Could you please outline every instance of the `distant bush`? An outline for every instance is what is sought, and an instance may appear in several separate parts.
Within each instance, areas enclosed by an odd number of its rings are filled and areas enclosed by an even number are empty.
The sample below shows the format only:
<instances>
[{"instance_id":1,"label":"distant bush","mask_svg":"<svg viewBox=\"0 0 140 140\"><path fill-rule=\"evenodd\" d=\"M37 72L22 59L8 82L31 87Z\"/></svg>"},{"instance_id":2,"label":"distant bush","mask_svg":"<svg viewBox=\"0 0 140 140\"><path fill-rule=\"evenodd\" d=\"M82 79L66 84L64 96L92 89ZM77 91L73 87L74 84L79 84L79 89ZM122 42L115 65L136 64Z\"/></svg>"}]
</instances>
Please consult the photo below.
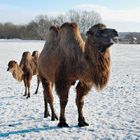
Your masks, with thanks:
<instances>
[{"instance_id":1,"label":"distant bush","mask_svg":"<svg viewBox=\"0 0 140 140\"><path fill-rule=\"evenodd\" d=\"M12 23L9 22L4 24L0 23L0 39L11 39L15 38L24 39L43 40L46 38L46 34L51 25L56 25L60 26L61 25L65 22L75 22L79 25L81 33L84 34L88 29L90 27L97 23L101 22L101 18L99 14L93 11L88 12L86 11L78 11L72 10L70 11L64 15L59 15L56 17L49 17L46 15L40 15L36 17L36 18L26 25L16 25Z\"/></svg>"}]
</instances>

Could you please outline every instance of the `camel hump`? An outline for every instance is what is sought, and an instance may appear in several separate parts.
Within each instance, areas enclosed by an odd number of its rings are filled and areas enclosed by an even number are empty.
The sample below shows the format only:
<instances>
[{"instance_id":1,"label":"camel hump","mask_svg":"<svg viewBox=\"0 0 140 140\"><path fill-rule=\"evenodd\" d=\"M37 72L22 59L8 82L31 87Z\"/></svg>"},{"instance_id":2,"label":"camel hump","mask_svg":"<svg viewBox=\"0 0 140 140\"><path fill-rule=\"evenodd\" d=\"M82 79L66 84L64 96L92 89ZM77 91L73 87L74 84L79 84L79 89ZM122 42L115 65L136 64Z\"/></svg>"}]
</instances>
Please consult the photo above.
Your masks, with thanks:
<instances>
[{"instance_id":1,"label":"camel hump","mask_svg":"<svg viewBox=\"0 0 140 140\"><path fill-rule=\"evenodd\" d=\"M73 22L69 23L71 22L67 22L63 24L62 24L60 28L60 29L63 28L78 28L78 26L76 22Z\"/></svg>"},{"instance_id":2,"label":"camel hump","mask_svg":"<svg viewBox=\"0 0 140 140\"><path fill-rule=\"evenodd\" d=\"M39 55L39 52L36 50L32 52L32 56L36 59L38 59Z\"/></svg>"},{"instance_id":3,"label":"camel hump","mask_svg":"<svg viewBox=\"0 0 140 140\"><path fill-rule=\"evenodd\" d=\"M57 33L58 33L60 27L58 26L51 26L49 29L49 31L53 31Z\"/></svg>"},{"instance_id":4,"label":"camel hump","mask_svg":"<svg viewBox=\"0 0 140 140\"><path fill-rule=\"evenodd\" d=\"M22 59L26 60L24 59L30 59L31 57L31 53L28 51L24 52L23 51L22 58Z\"/></svg>"},{"instance_id":5,"label":"camel hump","mask_svg":"<svg viewBox=\"0 0 140 140\"><path fill-rule=\"evenodd\" d=\"M57 38L59 30L59 26L51 26L49 29L48 33L47 31L46 39L46 43L44 44L47 44L55 42Z\"/></svg>"},{"instance_id":6,"label":"camel hump","mask_svg":"<svg viewBox=\"0 0 140 140\"><path fill-rule=\"evenodd\" d=\"M67 38L72 37L74 37L73 34L76 34L76 36L80 34L80 30L77 24L78 23L72 22L70 23L68 22L65 23L60 26L60 34L62 31L62 35L63 33Z\"/></svg>"},{"instance_id":7,"label":"camel hump","mask_svg":"<svg viewBox=\"0 0 140 140\"><path fill-rule=\"evenodd\" d=\"M32 56L38 56L39 52L36 50L32 52Z\"/></svg>"},{"instance_id":8,"label":"camel hump","mask_svg":"<svg viewBox=\"0 0 140 140\"><path fill-rule=\"evenodd\" d=\"M39 56L39 52L36 50L32 52L32 55L33 59L37 66L37 64Z\"/></svg>"},{"instance_id":9,"label":"camel hump","mask_svg":"<svg viewBox=\"0 0 140 140\"><path fill-rule=\"evenodd\" d=\"M68 56L68 55L72 55L70 56L74 55L74 56L78 54L78 52L83 52L84 50L84 42L81 36L80 30L77 24L78 23L73 22L69 23L70 22L67 22L63 24L62 25L59 30L59 34L58 37L59 35L58 39L59 37L58 43L59 47L64 51L62 52Z\"/></svg>"},{"instance_id":10,"label":"camel hump","mask_svg":"<svg viewBox=\"0 0 140 140\"><path fill-rule=\"evenodd\" d=\"M30 62L30 61L32 58L32 56L30 52L28 51L24 52L23 51L22 57L20 63L19 67L20 66L22 69L25 64L26 63Z\"/></svg>"}]
</instances>

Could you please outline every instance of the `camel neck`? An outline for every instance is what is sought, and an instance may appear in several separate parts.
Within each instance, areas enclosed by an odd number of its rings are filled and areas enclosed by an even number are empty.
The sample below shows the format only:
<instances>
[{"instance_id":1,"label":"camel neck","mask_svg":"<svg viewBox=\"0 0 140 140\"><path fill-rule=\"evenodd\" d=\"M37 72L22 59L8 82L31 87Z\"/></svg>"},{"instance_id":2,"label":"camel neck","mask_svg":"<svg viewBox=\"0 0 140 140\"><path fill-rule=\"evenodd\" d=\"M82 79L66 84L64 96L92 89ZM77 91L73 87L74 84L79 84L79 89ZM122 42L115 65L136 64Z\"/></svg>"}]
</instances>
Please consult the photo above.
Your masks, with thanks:
<instances>
[{"instance_id":1,"label":"camel neck","mask_svg":"<svg viewBox=\"0 0 140 140\"><path fill-rule=\"evenodd\" d=\"M107 50L103 52L99 52L95 46L94 47L92 42L91 44L88 40L88 42L86 42L85 47L85 58L89 66L91 75L91 79L93 82L96 88L97 89L99 90L103 88L107 83L109 78L110 68L110 56L109 49L107 49Z\"/></svg>"},{"instance_id":2,"label":"camel neck","mask_svg":"<svg viewBox=\"0 0 140 140\"><path fill-rule=\"evenodd\" d=\"M17 67L13 72L12 74L15 79L20 82L22 81L23 77L23 72L21 68L19 67L21 66L17 66Z\"/></svg>"}]
</instances>

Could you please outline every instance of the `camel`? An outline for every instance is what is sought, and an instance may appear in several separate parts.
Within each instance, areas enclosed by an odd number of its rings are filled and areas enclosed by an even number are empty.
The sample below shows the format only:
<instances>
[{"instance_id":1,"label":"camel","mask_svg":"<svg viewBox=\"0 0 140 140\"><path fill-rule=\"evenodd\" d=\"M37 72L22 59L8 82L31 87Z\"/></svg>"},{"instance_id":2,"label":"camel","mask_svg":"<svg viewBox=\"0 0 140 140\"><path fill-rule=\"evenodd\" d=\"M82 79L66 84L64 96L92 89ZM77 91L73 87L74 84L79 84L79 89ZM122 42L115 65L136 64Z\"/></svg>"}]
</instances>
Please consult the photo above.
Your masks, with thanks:
<instances>
[{"instance_id":1,"label":"camel","mask_svg":"<svg viewBox=\"0 0 140 140\"><path fill-rule=\"evenodd\" d=\"M13 60L9 61L8 66L7 72L8 71L10 71L12 74L14 78L15 79L20 82L23 80L24 82L25 88L25 92L24 96L27 96L28 99L30 96L30 86L31 80L33 75L37 75L37 87L35 93L36 94L37 94L39 86L40 81L39 78L38 74L37 65L38 61L39 53L38 51L33 51L32 56L30 52L27 51L22 54L22 58L19 65L18 64L15 60Z\"/></svg>"},{"instance_id":2,"label":"camel","mask_svg":"<svg viewBox=\"0 0 140 140\"><path fill-rule=\"evenodd\" d=\"M45 117L49 116L48 113L48 109L47 104L49 103L51 108L52 116L52 120L58 119L54 111L53 103L52 88L54 84L55 86L56 92L60 100L60 115L59 120L58 127L68 127L66 120L65 113L65 109L68 101L69 91L70 87L78 80L79 81L76 87L76 103L78 111L78 127L82 127L90 125L86 122L83 114L84 96L86 96L92 87L98 90L101 90L107 85L110 73L111 58L110 57L109 47L114 43L118 34L116 30L114 29L107 28L104 24L100 23L93 26L87 31L87 37L85 43L80 35L80 31L76 23L63 23L58 31L55 27L50 28L47 36L47 40L41 53L39 57L39 61L38 65L39 73L44 90L45 112L44 111Z\"/></svg>"}]
</instances>

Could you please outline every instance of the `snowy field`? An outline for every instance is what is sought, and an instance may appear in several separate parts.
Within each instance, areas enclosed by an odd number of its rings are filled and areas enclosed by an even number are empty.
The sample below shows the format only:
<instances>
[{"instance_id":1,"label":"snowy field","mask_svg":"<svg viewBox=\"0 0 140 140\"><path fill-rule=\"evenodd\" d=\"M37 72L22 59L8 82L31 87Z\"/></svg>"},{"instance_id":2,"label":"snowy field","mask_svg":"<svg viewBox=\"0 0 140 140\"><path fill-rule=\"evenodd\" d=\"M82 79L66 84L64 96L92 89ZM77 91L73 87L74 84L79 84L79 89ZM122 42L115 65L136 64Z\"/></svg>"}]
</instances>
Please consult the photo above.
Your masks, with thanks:
<instances>
[{"instance_id":1,"label":"snowy field","mask_svg":"<svg viewBox=\"0 0 140 140\"><path fill-rule=\"evenodd\" d=\"M73 85L70 91L69 101L66 110L66 115L67 121L70 127L68 128L57 128L58 121L51 122L49 118L43 118L44 108L43 96L42 91L42 86L40 86L38 95L33 94L36 88L36 77L33 77L31 88L31 98L27 99L23 96L24 92L24 87L23 83L19 83L13 79L11 73L7 72L7 65L9 60L14 59L19 62L23 51L30 51L37 50L41 51L45 41L23 41L17 40L9 41L1 40L0 43L0 140L92 140L96 139L107 140L140 140L140 45L116 45L112 46L111 51L112 63L112 67L110 79L107 87L101 92L97 93L93 88L85 98L84 114L89 126L81 128L77 127L77 109L75 103L75 90ZM54 103L56 112L59 116L59 101L57 96L54 92Z\"/></svg>"}]
</instances>

